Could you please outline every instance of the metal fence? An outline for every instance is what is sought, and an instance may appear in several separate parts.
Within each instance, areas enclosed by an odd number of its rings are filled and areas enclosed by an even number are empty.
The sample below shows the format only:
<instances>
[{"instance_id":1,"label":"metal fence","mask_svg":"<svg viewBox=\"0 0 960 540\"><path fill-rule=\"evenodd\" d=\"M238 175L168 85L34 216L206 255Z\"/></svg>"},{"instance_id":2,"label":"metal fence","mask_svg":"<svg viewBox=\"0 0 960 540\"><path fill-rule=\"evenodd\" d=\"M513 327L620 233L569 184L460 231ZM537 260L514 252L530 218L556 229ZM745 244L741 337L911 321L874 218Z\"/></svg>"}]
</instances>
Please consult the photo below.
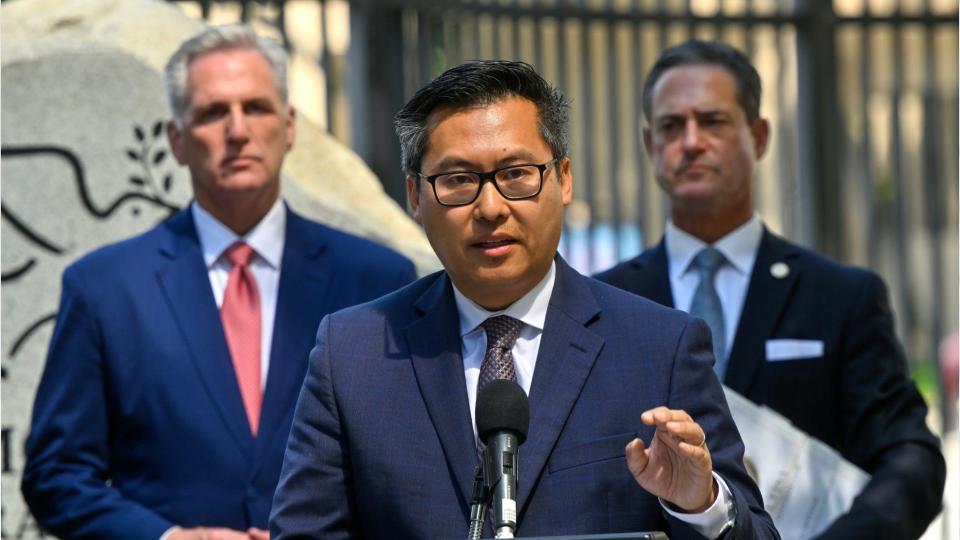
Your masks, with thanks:
<instances>
[{"instance_id":1,"label":"metal fence","mask_svg":"<svg viewBox=\"0 0 960 540\"><path fill-rule=\"evenodd\" d=\"M724 40L745 51L759 69L765 87L761 113L772 121L773 139L767 155L760 163L755 191L758 210L769 228L841 260L877 270L889 283L900 330L916 370L930 374L939 340L958 326L958 0L359 0L205 1L175 2L211 22L243 19L283 40L293 55L293 94L301 108L359 153L381 178L387 191L403 204L403 183L391 117L418 87L448 67L472 59L504 58L528 61L573 99L571 143L577 199L567 212L561 250L583 272L599 271L659 240L666 217L666 202L655 184L639 135L642 118L639 91L646 71L664 47L692 37Z\"/></svg>"}]
</instances>

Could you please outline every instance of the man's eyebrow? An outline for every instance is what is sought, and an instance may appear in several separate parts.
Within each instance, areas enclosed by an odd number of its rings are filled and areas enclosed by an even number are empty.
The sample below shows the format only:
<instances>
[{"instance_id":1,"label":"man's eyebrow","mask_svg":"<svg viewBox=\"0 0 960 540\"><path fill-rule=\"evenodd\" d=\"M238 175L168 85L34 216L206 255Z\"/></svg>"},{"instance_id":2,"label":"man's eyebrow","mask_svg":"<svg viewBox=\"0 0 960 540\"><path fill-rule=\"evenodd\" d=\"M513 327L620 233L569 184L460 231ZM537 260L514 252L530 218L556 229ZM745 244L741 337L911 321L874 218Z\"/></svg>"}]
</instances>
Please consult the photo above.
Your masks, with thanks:
<instances>
[{"instance_id":1,"label":"man's eyebrow","mask_svg":"<svg viewBox=\"0 0 960 540\"><path fill-rule=\"evenodd\" d=\"M449 157L442 159L434 164L433 168L439 173L451 171L472 171L483 172L481 167L477 166L476 162L471 161L467 159L458 157ZM500 168L510 166L514 164L525 164L532 163L536 160L532 152L524 150L519 150L497 160L495 168Z\"/></svg>"},{"instance_id":2,"label":"man's eyebrow","mask_svg":"<svg viewBox=\"0 0 960 540\"><path fill-rule=\"evenodd\" d=\"M707 109L705 110L694 110L693 113L694 117L699 118L723 115L731 115L730 111L723 109ZM654 122L659 122L665 120L674 120L680 118L685 118L688 114L677 112L669 112L667 113L663 113L654 117Z\"/></svg>"}]
</instances>

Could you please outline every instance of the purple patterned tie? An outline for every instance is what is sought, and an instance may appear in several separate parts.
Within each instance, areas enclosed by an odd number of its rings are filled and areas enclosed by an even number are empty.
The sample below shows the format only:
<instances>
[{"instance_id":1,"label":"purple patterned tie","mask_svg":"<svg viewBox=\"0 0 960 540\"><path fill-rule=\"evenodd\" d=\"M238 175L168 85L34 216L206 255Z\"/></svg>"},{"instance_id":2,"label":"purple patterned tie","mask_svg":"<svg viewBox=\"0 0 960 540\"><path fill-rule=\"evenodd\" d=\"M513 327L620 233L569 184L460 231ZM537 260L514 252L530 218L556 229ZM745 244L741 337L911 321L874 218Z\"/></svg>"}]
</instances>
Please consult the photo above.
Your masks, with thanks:
<instances>
[{"instance_id":1,"label":"purple patterned tie","mask_svg":"<svg viewBox=\"0 0 960 540\"><path fill-rule=\"evenodd\" d=\"M523 321L504 315L489 318L481 324L487 336L487 346L485 355L481 365L477 385L477 395L485 384L496 379L505 379L515 382L517 381L515 368L512 353L512 349L523 325ZM478 457L482 463L484 446L483 442L478 439L477 444ZM488 513L488 520L492 513Z\"/></svg>"},{"instance_id":2,"label":"purple patterned tie","mask_svg":"<svg viewBox=\"0 0 960 540\"><path fill-rule=\"evenodd\" d=\"M477 391L490 381L497 379L506 379L516 382L517 378L512 355L512 349L523 325L522 321L505 315L500 315L486 320L480 325L484 328L487 338L487 349L480 368Z\"/></svg>"}]
</instances>

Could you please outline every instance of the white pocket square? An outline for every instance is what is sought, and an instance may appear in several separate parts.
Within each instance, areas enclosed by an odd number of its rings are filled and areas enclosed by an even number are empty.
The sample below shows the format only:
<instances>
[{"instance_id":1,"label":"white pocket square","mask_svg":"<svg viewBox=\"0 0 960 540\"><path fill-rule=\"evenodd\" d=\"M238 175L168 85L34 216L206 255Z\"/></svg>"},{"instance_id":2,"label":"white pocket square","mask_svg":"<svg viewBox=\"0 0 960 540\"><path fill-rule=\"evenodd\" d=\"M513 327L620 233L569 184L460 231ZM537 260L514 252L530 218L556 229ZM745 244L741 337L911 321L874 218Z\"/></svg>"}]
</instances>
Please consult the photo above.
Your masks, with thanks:
<instances>
[{"instance_id":1,"label":"white pocket square","mask_svg":"<svg viewBox=\"0 0 960 540\"><path fill-rule=\"evenodd\" d=\"M823 340L777 339L772 340L767 340L765 344L767 361L777 361L816 358L822 357L824 348Z\"/></svg>"}]
</instances>

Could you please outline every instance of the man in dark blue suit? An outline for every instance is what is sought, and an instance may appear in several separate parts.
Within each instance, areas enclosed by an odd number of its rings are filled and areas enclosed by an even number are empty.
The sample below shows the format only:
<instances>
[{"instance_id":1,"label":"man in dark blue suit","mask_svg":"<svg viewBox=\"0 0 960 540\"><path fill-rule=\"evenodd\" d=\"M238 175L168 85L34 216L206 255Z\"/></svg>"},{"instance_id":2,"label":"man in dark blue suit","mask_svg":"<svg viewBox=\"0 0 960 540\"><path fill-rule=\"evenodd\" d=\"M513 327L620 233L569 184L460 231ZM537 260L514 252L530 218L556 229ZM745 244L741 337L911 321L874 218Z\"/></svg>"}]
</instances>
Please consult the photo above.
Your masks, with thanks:
<instances>
[{"instance_id":1,"label":"man in dark blue suit","mask_svg":"<svg viewBox=\"0 0 960 540\"><path fill-rule=\"evenodd\" d=\"M281 163L294 138L294 113L286 97L286 56L283 48L242 25L209 28L184 43L167 64L167 91L174 119L168 126L171 147L179 162L189 167L195 199L187 209L143 235L93 252L65 270L59 315L35 405L22 489L31 510L43 527L61 538L169 540L263 539L297 396L320 319L327 313L383 295L415 279L412 263L386 248L307 220L290 211L279 197Z\"/></svg>"},{"instance_id":2,"label":"man in dark blue suit","mask_svg":"<svg viewBox=\"0 0 960 540\"><path fill-rule=\"evenodd\" d=\"M372 303L334 313L322 321L293 424L271 518L272 538L455 538L467 535L473 471L478 462L473 416L478 386L491 377L515 380L530 396L530 431L519 453L518 536L666 530L672 538L778 538L742 462L743 448L713 371L707 329L702 322L577 274L556 253L565 205L572 201L573 178L566 148L568 102L525 63L489 61L470 63L449 70L420 90L396 117L410 205L445 269Z\"/></svg>"},{"instance_id":3,"label":"man in dark blue suit","mask_svg":"<svg viewBox=\"0 0 960 540\"><path fill-rule=\"evenodd\" d=\"M723 44L692 41L665 51L645 80L643 102L649 125L644 130L644 142L654 164L658 183L671 200L671 217L663 241L654 248L597 276L601 280L667 305L695 312L711 323L719 375L730 388L783 414L802 430L828 444L872 476L847 513L834 521L818 538L841 539L918 538L939 511L946 469L937 441L925 425L926 406L909 377L903 350L896 338L884 283L873 272L841 265L768 232L753 209L752 188L755 161L764 154L769 136L768 122L759 116L760 78L744 55ZM697 269L705 253L718 255L711 271Z\"/></svg>"}]
</instances>

